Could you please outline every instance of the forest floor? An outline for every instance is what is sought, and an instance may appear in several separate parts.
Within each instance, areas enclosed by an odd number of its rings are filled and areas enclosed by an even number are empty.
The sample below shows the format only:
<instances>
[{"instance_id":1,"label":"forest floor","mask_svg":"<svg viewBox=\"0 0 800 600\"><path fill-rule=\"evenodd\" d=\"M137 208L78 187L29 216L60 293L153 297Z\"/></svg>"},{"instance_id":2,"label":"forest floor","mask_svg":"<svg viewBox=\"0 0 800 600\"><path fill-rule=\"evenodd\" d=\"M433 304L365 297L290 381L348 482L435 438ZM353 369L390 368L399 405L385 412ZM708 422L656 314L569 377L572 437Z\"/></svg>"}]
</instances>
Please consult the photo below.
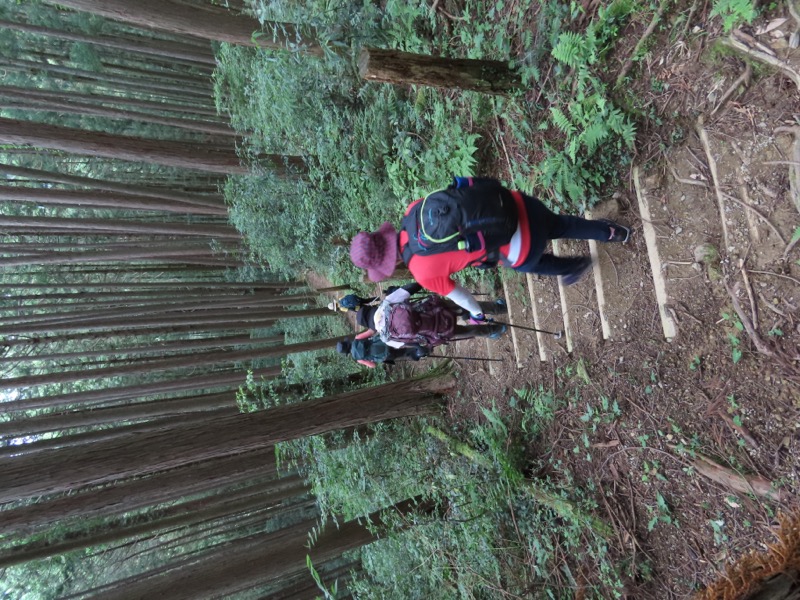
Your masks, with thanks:
<instances>
[{"instance_id":1,"label":"forest floor","mask_svg":"<svg viewBox=\"0 0 800 600\"><path fill-rule=\"evenodd\" d=\"M541 354L536 335L518 331L515 350L510 334L494 344L490 355L505 358L502 363L459 362L461 393L451 402L449 414L455 424L483 419L480 408L496 404L501 411L517 388L553 388L564 403L553 425L528 454L541 463L567 465L580 484L604 491L598 510L617 530L611 552L640 564L641 580L629 583L628 598L682 598L719 577L725 565L748 551L766 549L780 510L796 509L800 490L800 286L800 246L792 246L800 220L790 170L800 168L800 84L754 60L749 67L742 54L712 51L713 32L672 38L657 31L649 38L647 55L634 69L628 96L639 98L638 197L632 168L626 187L608 191L609 200L594 210L633 227L627 245L599 244L596 271L602 278L598 286L593 277L560 291L554 279L504 274L513 322L533 326L533 300L542 326L562 330L562 292L570 323L573 349L546 337ZM778 10L753 24L746 44L767 46L800 72L800 51L786 49L788 37L800 24ZM631 24L617 50L620 68L648 23ZM484 171L503 175L522 150L509 144ZM660 310L654 286L654 270L665 277L665 297ZM462 343L447 353L485 353L481 342ZM716 482L703 475L703 456L718 466ZM573 243L560 246L564 253L588 253L586 245ZM737 475L747 490L766 486L762 494L736 492ZM787 18L774 32L758 33L776 18ZM655 257L645 241L645 224L651 224ZM752 71L748 86L731 86L746 70ZM643 219L639 195L648 202L650 218ZM674 336L665 337L665 327L675 327Z\"/></svg>"}]
</instances>

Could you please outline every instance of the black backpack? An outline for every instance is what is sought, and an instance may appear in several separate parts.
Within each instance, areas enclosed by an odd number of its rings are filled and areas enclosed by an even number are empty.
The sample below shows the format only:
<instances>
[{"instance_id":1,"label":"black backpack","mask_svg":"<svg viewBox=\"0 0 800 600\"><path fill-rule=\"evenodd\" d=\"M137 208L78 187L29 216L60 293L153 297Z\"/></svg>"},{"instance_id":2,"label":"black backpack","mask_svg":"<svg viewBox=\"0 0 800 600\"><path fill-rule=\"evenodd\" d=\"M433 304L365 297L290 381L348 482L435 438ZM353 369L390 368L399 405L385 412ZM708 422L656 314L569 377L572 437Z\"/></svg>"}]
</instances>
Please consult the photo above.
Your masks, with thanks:
<instances>
[{"instance_id":1,"label":"black backpack","mask_svg":"<svg viewBox=\"0 0 800 600\"><path fill-rule=\"evenodd\" d=\"M415 203L401 222L401 229L408 233L408 242L402 249L402 257L407 266L413 255L432 255L457 250L464 250L468 252L483 251L484 255L475 264L495 265L499 257L498 249L509 243L518 226L518 214L515 201L510 192L498 183L489 181L476 183L467 187L452 187L435 192Z\"/></svg>"},{"instance_id":2,"label":"black backpack","mask_svg":"<svg viewBox=\"0 0 800 600\"><path fill-rule=\"evenodd\" d=\"M382 341L377 335L367 339L357 339L352 341L350 353L354 360L366 360L380 363L389 359L390 351L389 346Z\"/></svg>"}]
</instances>

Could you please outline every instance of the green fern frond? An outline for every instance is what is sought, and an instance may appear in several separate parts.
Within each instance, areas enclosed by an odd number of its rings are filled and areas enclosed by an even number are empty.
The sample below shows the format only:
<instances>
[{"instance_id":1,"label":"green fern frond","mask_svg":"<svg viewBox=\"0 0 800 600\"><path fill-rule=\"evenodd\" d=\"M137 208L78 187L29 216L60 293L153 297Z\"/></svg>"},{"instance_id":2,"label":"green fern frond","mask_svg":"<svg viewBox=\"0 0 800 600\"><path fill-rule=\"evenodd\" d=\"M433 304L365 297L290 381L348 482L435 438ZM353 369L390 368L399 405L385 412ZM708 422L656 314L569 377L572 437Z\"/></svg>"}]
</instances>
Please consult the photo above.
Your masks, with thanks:
<instances>
[{"instance_id":1,"label":"green fern frond","mask_svg":"<svg viewBox=\"0 0 800 600\"><path fill-rule=\"evenodd\" d=\"M581 137L582 142L586 148L589 155L592 155L595 151L600 143L608 137L609 129L604 122L595 122L585 129Z\"/></svg>"},{"instance_id":2,"label":"green fern frond","mask_svg":"<svg viewBox=\"0 0 800 600\"><path fill-rule=\"evenodd\" d=\"M552 51L552 56L557 60L564 63L573 68L577 66L583 57L584 49L582 36L574 32L563 32L559 37L559 41Z\"/></svg>"},{"instance_id":3,"label":"green fern frond","mask_svg":"<svg viewBox=\"0 0 800 600\"><path fill-rule=\"evenodd\" d=\"M557 107L551 107L552 120L558 129L568 136L571 136L575 132L575 128L572 124L567 116Z\"/></svg>"},{"instance_id":4,"label":"green fern frond","mask_svg":"<svg viewBox=\"0 0 800 600\"><path fill-rule=\"evenodd\" d=\"M568 156L569 156L573 163L575 163L577 159L577 152L580 146L580 137L576 137L571 139L568 145L566 152Z\"/></svg>"}]
</instances>

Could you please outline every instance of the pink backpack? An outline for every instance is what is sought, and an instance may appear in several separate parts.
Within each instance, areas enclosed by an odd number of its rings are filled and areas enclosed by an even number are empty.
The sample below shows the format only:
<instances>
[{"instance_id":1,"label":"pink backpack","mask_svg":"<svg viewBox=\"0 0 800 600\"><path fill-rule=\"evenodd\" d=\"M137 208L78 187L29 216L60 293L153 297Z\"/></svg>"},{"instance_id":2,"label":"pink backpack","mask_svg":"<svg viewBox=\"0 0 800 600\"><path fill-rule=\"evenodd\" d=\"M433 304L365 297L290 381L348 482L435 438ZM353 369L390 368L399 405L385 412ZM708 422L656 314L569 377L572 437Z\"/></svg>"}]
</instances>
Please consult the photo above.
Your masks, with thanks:
<instances>
[{"instance_id":1,"label":"pink backpack","mask_svg":"<svg viewBox=\"0 0 800 600\"><path fill-rule=\"evenodd\" d=\"M378 332L384 342L395 341L426 346L434 346L442 344L453 338L456 324L456 315L445 303L440 297L431 296L423 300L415 302L405 302L387 305L383 331Z\"/></svg>"}]
</instances>

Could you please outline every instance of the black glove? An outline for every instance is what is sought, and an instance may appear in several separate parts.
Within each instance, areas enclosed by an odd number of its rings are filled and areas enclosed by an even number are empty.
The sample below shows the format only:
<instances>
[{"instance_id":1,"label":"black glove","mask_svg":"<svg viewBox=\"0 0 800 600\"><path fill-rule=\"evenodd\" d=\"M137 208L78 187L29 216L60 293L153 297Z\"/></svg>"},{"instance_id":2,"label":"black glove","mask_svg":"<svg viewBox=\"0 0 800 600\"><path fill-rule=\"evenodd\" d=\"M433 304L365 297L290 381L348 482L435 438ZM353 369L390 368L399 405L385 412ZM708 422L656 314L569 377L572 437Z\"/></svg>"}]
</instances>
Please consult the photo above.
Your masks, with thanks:
<instances>
[{"instance_id":1,"label":"black glove","mask_svg":"<svg viewBox=\"0 0 800 600\"><path fill-rule=\"evenodd\" d=\"M411 295L413 295L419 292L423 289L422 285L416 282L412 282L401 287Z\"/></svg>"},{"instance_id":2,"label":"black glove","mask_svg":"<svg viewBox=\"0 0 800 600\"><path fill-rule=\"evenodd\" d=\"M421 347L417 347L414 352L413 357L412 355L412 360L417 361L430 355L430 352L428 348Z\"/></svg>"}]
</instances>

